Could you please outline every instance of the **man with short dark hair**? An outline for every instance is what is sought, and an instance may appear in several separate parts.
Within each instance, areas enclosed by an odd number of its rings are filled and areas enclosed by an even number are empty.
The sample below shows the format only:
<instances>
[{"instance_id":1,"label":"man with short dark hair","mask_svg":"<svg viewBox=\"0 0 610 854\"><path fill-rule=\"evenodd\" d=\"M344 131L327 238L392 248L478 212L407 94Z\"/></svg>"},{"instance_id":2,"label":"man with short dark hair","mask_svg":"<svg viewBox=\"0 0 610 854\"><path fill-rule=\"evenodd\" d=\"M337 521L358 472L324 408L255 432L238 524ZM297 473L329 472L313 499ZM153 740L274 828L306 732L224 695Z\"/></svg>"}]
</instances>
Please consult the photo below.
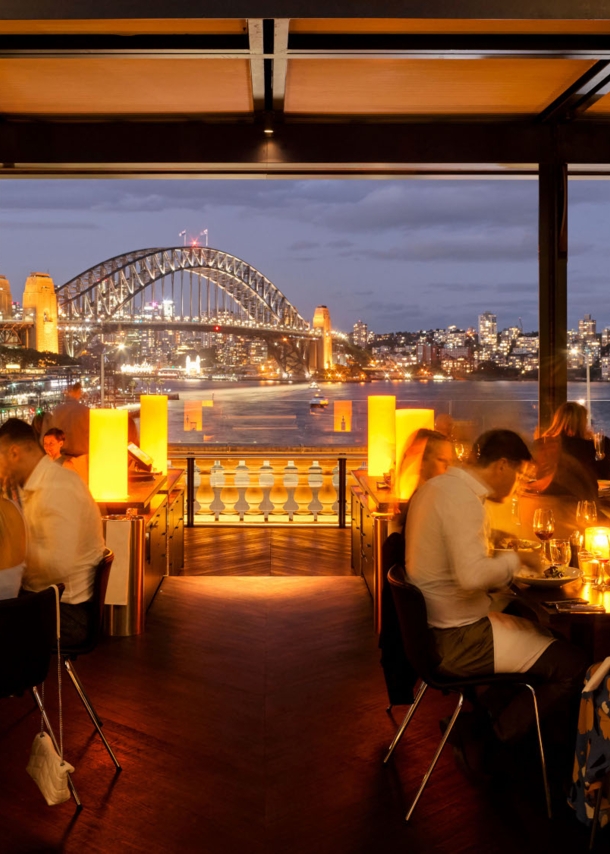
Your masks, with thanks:
<instances>
[{"instance_id":1,"label":"man with short dark hair","mask_svg":"<svg viewBox=\"0 0 610 854\"><path fill-rule=\"evenodd\" d=\"M504 429L485 432L475 443L469 465L464 468L450 467L446 473L430 480L419 488L411 501L406 530L406 567L409 578L423 593L440 660L438 671L445 676L465 677L507 672L530 672L545 681L537 690L540 712L543 717L565 707L568 699L580 691L587 663L583 653L566 642L557 640L540 626L525 619L490 610L490 591L506 586L519 569L521 561L515 551L491 557L490 528L485 509L485 500L501 501L511 494L522 466L532 458L527 447L516 433ZM533 727L534 715L530 697L517 696L494 720L494 731L503 742L517 741ZM539 557L534 553L521 559L532 568L539 568Z\"/></svg>"},{"instance_id":2,"label":"man with short dark hair","mask_svg":"<svg viewBox=\"0 0 610 854\"><path fill-rule=\"evenodd\" d=\"M54 583L63 583L65 587L61 605L62 637L66 643L80 643L86 637L89 613L89 601L92 597L95 569L103 555L104 543L100 513L88 489L76 473L58 465L42 450L30 426L20 419L10 418L0 428L0 480L8 481L18 487L27 529L26 564L22 583L25 590L39 591Z\"/></svg>"}]
</instances>

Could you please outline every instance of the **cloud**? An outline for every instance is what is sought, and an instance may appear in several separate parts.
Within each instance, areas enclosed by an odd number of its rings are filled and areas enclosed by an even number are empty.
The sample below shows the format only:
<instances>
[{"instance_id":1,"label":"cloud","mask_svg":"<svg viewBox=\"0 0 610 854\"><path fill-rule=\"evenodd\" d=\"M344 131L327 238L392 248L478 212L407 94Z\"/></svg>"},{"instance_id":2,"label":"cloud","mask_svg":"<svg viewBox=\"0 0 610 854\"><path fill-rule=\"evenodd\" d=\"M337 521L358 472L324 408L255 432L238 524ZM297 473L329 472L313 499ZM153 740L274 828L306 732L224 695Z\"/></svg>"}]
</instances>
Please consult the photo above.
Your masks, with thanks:
<instances>
[{"instance_id":1,"label":"cloud","mask_svg":"<svg viewBox=\"0 0 610 854\"><path fill-rule=\"evenodd\" d=\"M287 249L293 251L298 251L306 249L314 249L319 247L320 243L316 241L301 240L287 246Z\"/></svg>"},{"instance_id":2,"label":"cloud","mask_svg":"<svg viewBox=\"0 0 610 854\"><path fill-rule=\"evenodd\" d=\"M12 230L28 232L34 229L39 230L63 230L67 231L80 230L100 230L100 225L94 222L79 221L69 222L63 222L54 220L50 221L33 221L21 222L13 220L9 221L0 221L0 230Z\"/></svg>"}]
</instances>

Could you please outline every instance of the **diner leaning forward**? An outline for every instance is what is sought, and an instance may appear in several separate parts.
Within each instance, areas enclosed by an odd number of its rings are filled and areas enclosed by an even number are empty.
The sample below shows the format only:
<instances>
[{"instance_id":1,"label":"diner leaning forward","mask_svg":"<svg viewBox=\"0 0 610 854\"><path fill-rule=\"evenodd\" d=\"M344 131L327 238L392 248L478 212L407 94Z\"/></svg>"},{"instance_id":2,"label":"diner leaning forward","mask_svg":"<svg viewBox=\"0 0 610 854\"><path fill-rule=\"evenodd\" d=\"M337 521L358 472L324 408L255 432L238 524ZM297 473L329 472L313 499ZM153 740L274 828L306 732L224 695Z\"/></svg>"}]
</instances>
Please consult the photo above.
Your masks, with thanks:
<instances>
[{"instance_id":1,"label":"diner leaning forward","mask_svg":"<svg viewBox=\"0 0 610 854\"><path fill-rule=\"evenodd\" d=\"M0 480L9 494L18 496L25 521L27 536L22 585L24 590L37 592L53 584L65 584L61 605L62 640L68 645L78 645L86 638L90 614L90 601L93 595L95 568L103 556L104 542L100 512L87 487L76 473L56 464L41 448L30 425L16 418L10 418L0 428Z\"/></svg>"},{"instance_id":2,"label":"diner leaning forward","mask_svg":"<svg viewBox=\"0 0 610 854\"><path fill-rule=\"evenodd\" d=\"M539 709L542 719L550 719L567 734L574 732L572 720L587 664L585 655L566 641L557 639L541 626L521 617L492 610L491 591L507 586L520 568L520 559L513 551L491 557L491 530L485 507L485 500L501 501L511 494L520 471L532 459L527 446L516 433L506 430L492 430L482 435L476 442L468 465L464 468L450 467L446 473L430 480L417 490L411 501L406 528L406 568L409 578L422 592L440 660L439 673L460 678L498 673L527 673L536 676ZM530 698L519 692L491 713L494 735L502 742L514 745L534 729L534 713ZM531 569L539 569L539 558L533 553L521 559Z\"/></svg>"}]
</instances>

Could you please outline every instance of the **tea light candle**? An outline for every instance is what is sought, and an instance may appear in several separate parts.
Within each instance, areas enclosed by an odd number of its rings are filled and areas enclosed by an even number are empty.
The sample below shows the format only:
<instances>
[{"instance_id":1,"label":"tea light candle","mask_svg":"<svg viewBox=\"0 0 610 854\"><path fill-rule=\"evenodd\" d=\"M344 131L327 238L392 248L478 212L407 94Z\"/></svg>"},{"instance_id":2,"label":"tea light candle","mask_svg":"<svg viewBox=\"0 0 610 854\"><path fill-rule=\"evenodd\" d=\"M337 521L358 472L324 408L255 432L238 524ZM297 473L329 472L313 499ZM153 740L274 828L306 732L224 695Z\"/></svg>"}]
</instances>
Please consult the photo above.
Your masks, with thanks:
<instances>
[{"instance_id":1,"label":"tea light candle","mask_svg":"<svg viewBox=\"0 0 610 854\"><path fill-rule=\"evenodd\" d=\"M593 527L585 529L585 550L594 553L598 553L600 558L604 560L610 559L610 549L608 539L610 536L610 528L600 527Z\"/></svg>"}]
</instances>

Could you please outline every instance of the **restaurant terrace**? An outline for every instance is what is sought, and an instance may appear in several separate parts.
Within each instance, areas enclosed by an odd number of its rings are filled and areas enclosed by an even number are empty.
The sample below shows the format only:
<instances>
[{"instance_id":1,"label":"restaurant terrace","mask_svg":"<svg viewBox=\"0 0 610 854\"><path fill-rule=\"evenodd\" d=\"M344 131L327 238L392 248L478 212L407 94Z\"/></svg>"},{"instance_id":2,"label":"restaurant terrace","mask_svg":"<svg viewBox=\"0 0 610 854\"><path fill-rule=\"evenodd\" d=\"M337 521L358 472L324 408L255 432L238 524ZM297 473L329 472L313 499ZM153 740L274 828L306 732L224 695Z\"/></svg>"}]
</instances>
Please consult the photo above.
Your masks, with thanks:
<instances>
[{"instance_id":1,"label":"restaurant terrace","mask_svg":"<svg viewBox=\"0 0 610 854\"><path fill-rule=\"evenodd\" d=\"M164 435L164 471L147 493L145 482L123 502L108 496L104 502L114 516L134 507L150 528L139 560L149 562L141 599L127 605L106 599L107 634L78 667L123 770L117 771L64 673L64 741L83 809L75 812L74 801L47 808L25 771L29 747L40 721L30 696L1 700L0 848L8 852L206 852L365 854L369 852L585 851L590 833L566 810L556 809L550 820L539 774L482 790L464 778L445 749L410 822L403 820L439 740L439 721L452 712L455 698L430 690L390 763L382 760L408 707L390 708L379 662L383 546L394 510L378 482L386 469L349 475L367 448L327 455L321 506L334 524L291 524L248 526L246 514L238 524L193 528L196 464L204 449L169 447ZM6 0L0 7L0 179L121 178L264 180L338 178L428 180L443 178L538 181L539 193L539 422L544 429L567 396L568 179L607 179L610 175L610 1L451 0L299 0L172 1ZM580 641L597 661L608 653L610 594L586 590L604 614L582 614ZM532 613L561 631L546 610L529 588L523 599ZM291 449L301 476L311 489L310 455ZM52 721L57 717L53 663L46 698ZM110 454L106 428L99 433L97 455ZM285 449L270 449L282 470L289 462ZM242 457L232 449L223 458L232 469ZM556 536L567 536L569 524L558 518ZM597 845L607 844L607 829L599 832Z\"/></svg>"}]
</instances>

